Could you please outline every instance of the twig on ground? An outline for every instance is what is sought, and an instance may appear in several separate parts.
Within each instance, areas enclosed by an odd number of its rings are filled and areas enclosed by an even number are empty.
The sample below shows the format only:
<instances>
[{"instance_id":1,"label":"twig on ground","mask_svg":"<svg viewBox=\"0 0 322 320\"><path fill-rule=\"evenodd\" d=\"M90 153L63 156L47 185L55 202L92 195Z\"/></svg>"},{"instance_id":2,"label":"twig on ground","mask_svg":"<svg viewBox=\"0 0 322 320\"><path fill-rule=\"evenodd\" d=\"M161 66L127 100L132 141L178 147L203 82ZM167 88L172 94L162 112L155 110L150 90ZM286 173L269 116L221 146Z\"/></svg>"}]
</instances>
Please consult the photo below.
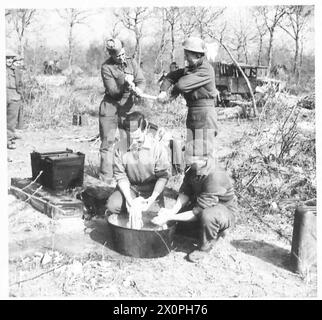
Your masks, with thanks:
<instances>
[{"instance_id":1,"label":"twig on ground","mask_svg":"<svg viewBox=\"0 0 322 320\"><path fill-rule=\"evenodd\" d=\"M256 218L267 227L289 242L291 245L291 241L284 235L279 231L273 228L266 222L261 218L253 207L248 200L239 193L236 191L235 191L237 195L245 201L249 206L252 210Z\"/></svg>"},{"instance_id":2,"label":"twig on ground","mask_svg":"<svg viewBox=\"0 0 322 320\"><path fill-rule=\"evenodd\" d=\"M67 264L64 264L60 265L56 267L46 271L31 278L26 279L12 283L13 284L9 284L10 287L16 285L20 285L22 283L34 280L44 275L54 271L66 265Z\"/></svg>"},{"instance_id":3,"label":"twig on ground","mask_svg":"<svg viewBox=\"0 0 322 320\"><path fill-rule=\"evenodd\" d=\"M248 188L253 182L254 184L254 182L261 172L260 169L247 183L245 186L245 189L244 190Z\"/></svg>"},{"instance_id":4,"label":"twig on ground","mask_svg":"<svg viewBox=\"0 0 322 320\"><path fill-rule=\"evenodd\" d=\"M38 187L26 200L23 200L26 202L30 200L31 196L35 196L33 195L38 194L36 193L42 189L42 185Z\"/></svg>"},{"instance_id":5,"label":"twig on ground","mask_svg":"<svg viewBox=\"0 0 322 320\"><path fill-rule=\"evenodd\" d=\"M33 180L27 185L20 190L24 190L36 182L43 172L43 171L42 169L34 180Z\"/></svg>"}]
</instances>

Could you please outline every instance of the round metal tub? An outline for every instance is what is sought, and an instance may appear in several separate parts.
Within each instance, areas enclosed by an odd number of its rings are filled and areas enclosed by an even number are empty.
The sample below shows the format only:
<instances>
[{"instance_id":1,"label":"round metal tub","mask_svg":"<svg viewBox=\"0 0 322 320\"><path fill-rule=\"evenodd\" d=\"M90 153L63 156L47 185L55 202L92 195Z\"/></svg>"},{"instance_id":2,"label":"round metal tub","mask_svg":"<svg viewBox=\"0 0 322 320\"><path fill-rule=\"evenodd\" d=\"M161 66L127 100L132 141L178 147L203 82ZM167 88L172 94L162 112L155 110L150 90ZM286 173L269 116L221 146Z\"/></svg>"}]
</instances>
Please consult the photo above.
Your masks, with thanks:
<instances>
[{"instance_id":1,"label":"round metal tub","mask_svg":"<svg viewBox=\"0 0 322 320\"><path fill-rule=\"evenodd\" d=\"M170 253L173 247L173 236L175 231L176 223L174 222L169 222L166 229L159 228L150 222L151 216L148 218L143 216L144 227L140 230L128 228L125 223L119 223L119 218L123 216L123 220L127 216L122 214L120 215L110 215L107 219L111 234L113 250L121 254L128 256L140 258L155 258L164 256ZM118 219L114 218L117 216Z\"/></svg>"}]
</instances>

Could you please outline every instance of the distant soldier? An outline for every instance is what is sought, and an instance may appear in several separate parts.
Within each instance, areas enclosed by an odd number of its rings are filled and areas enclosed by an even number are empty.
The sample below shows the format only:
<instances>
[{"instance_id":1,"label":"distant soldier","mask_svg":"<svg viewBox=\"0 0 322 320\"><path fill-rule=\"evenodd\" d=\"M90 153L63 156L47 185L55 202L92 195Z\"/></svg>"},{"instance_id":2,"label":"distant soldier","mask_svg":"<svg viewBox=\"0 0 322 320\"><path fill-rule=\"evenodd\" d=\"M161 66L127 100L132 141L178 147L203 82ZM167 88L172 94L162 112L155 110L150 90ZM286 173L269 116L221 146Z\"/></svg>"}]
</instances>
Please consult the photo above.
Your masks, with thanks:
<instances>
[{"instance_id":1,"label":"distant soldier","mask_svg":"<svg viewBox=\"0 0 322 320\"><path fill-rule=\"evenodd\" d=\"M15 139L20 139L22 136L18 135L15 129L17 124L19 109L22 103L22 75L19 69L20 64L23 59L16 53L9 50L6 54L6 88L7 110L7 149L16 149Z\"/></svg>"},{"instance_id":2,"label":"distant soldier","mask_svg":"<svg viewBox=\"0 0 322 320\"><path fill-rule=\"evenodd\" d=\"M135 60L126 56L123 44L119 39L109 39L106 44L106 49L110 56L102 65L101 72L103 82L105 89L105 94L99 108L99 128L101 141L100 152L101 159L100 168L100 178L110 183L113 175L112 167L113 157L113 147L117 128L121 125L121 123L134 104L135 97L143 93L145 86L145 79L141 70Z\"/></svg>"},{"instance_id":3,"label":"distant soldier","mask_svg":"<svg viewBox=\"0 0 322 320\"><path fill-rule=\"evenodd\" d=\"M186 101L188 112L186 121L187 133L187 141L198 139L202 139L213 145L215 137L218 131L216 112L214 107L216 95L214 70L208 61L205 55L206 51L206 47L205 43L202 39L195 37L190 37L183 42L184 54L187 66L167 74L160 87L160 93L158 97L159 101L168 101L167 90L173 85L171 95L175 97L181 93Z\"/></svg>"}]
</instances>

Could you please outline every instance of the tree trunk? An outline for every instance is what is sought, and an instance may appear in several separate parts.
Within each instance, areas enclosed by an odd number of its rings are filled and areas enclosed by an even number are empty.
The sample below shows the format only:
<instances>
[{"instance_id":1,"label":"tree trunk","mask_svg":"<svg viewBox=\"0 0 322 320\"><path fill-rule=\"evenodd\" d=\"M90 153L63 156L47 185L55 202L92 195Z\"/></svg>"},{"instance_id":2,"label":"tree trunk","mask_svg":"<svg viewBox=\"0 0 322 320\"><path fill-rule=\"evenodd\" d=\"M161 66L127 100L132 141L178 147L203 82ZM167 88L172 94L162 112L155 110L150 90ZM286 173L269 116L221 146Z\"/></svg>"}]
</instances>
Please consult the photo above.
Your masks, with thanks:
<instances>
[{"instance_id":1,"label":"tree trunk","mask_svg":"<svg viewBox=\"0 0 322 320\"><path fill-rule=\"evenodd\" d=\"M24 38L25 37L21 36L19 38L18 52L24 59Z\"/></svg>"},{"instance_id":2,"label":"tree trunk","mask_svg":"<svg viewBox=\"0 0 322 320\"><path fill-rule=\"evenodd\" d=\"M301 79L302 68L303 60L303 43L301 40L301 46L300 55L299 70L299 82Z\"/></svg>"},{"instance_id":3,"label":"tree trunk","mask_svg":"<svg viewBox=\"0 0 322 320\"><path fill-rule=\"evenodd\" d=\"M270 30L270 34L268 50L268 75L269 77L271 73L272 63L273 47L273 41L274 31L272 30Z\"/></svg>"},{"instance_id":4,"label":"tree trunk","mask_svg":"<svg viewBox=\"0 0 322 320\"><path fill-rule=\"evenodd\" d=\"M71 67L73 62L73 33L72 35L73 29L73 24L70 24L69 33L68 44L69 42L68 57L68 61L69 67Z\"/></svg>"},{"instance_id":5,"label":"tree trunk","mask_svg":"<svg viewBox=\"0 0 322 320\"><path fill-rule=\"evenodd\" d=\"M263 43L263 39L262 35L260 35L259 46L257 61L257 64L258 66L261 65L261 59L262 51Z\"/></svg>"},{"instance_id":6,"label":"tree trunk","mask_svg":"<svg viewBox=\"0 0 322 320\"><path fill-rule=\"evenodd\" d=\"M294 60L293 69L293 73L295 77L296 83L299 80L298 65L299 46L299 42L298 35L295 40L295 47Z\"/></svg>"},{"instance_id":7,"label":"tree trunk","mask_svg":"<svg viewBox=\"0 0 322 320\"><path fill-rule=\"evenodd\" d=\"M136 36L136 42L135 51L133 55L133 58L136 58L137 61L139 66L140 66L141 60L141 52L140 37L138 36Z\"/></svg>"},{"instance_id":8,"label":"tree trunk","mask_svg":"<svg viewBox=\"0 0 322 320\"><path fill-rule=\"evenodd\" d=\"M174 60L174 52L175 46L174 31L174 26L175 25L171 24L171 62L175 61Z\"/></svg>"}]
</instances>

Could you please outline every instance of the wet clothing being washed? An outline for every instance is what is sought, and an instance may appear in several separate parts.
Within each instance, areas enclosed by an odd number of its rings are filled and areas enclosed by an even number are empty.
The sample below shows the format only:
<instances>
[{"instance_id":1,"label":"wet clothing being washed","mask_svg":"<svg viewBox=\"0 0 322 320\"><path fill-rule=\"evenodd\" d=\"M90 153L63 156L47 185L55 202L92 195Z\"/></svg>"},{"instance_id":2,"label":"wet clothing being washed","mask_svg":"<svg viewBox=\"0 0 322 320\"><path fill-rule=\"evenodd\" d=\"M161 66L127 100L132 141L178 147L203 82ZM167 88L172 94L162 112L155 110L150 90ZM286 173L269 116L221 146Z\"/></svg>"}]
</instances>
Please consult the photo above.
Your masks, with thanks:
<instances>
[{"instance_id":1,"label":"wet clothing being washed","mask_svg":"<svg viewBox=\"0 0 322 320\"><path fill-rule=\"evenodd\" d=\"M111 178L113 174L112 168L113 156L113 147L115 139L115 135L118 127L121 127L122 120L134 105L135 100L135 96L130 92L128 84L125 81L125 75L128 74L133 76L135 86L144 91L145 85L145 79L141 70L137 64L136 61L130 58L126 58L126 63L118 64L111 57L102 64L101 70L101 74L105 90L105 94L99 108L99 129L101 141L100 151L101 159L100 172L110 178Z\"/></svg>"},{"instance_id":2,"label":"wet clothing being washed","mask_svg":"<svg viewBox=\"0 0 322 320\"><path fill-rule=\"evenodd\" d=\"M188 109L186 124L187 129L190 129L186 140L196 139L196 135L203 136L203 139L212 141L218 132L217 118L215 108L216 95L214 70L205 57L202 57L196 66L183 68L177 70L169 73L166 76L160 87L160 91L166 91L173 84L172 95L175 96L181 93L186 101Z\"/></svg>"}]
</instances>

